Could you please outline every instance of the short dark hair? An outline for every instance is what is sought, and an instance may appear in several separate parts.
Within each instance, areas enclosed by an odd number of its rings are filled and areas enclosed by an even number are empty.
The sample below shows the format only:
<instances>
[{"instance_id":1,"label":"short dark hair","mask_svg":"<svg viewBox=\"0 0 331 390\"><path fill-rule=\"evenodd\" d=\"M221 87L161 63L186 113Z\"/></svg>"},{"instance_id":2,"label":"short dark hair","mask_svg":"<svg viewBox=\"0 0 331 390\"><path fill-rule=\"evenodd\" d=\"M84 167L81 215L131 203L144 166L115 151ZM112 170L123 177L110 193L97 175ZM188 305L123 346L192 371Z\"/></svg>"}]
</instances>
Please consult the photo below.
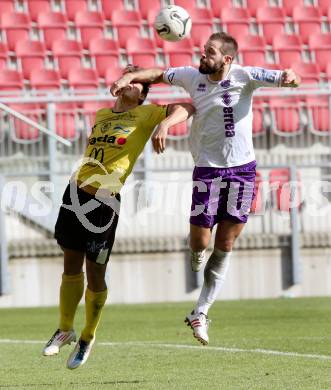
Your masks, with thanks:
<instances>
[{"instance_id":1,"label":"short dark hair","mask_svg":"<svg viewBox=\"0 0 331 390\"><path fill-rule=\"evenodd\" d=\"M236 56L238 49L238 44L235 38L228 34L224 32L216 32L218 33L213 33L209 38L209 40L219 40L223 42L223 46L222 48L224 52L224 54L229 55L230 55L234 58Z\"/></svg>"},{"instance_id":2,"label":"short dark hair","mask_svg":"<svg viewBox=\"0 0 331 390\"><path fill-rule=\"evenodd\" d=\"M143 86L142 92L141 92L144 96L144 98L139 100L138 104L141 105L145 100L149 92L151 83L145 82L141 82L141 83ZM143 69L138 66L130 64L128 64L125 69L124 73L132 72L137 71Z\"/></svg>"}]
</instances>

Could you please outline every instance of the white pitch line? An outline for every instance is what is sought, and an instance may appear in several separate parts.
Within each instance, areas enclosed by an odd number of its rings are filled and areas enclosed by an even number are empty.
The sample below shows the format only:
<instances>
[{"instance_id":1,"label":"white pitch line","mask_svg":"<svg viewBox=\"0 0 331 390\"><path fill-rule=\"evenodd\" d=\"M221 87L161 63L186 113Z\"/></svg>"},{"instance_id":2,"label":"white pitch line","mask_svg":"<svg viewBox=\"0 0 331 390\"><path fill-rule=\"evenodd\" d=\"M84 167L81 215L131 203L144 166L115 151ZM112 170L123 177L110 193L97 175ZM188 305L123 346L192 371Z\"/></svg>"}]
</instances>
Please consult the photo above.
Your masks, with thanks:
<instances>
[{"instance_id":1,"label":"white pitch line","mask_svg":"<svg viewBox=\"0 0 331 390\"><path fill-rule=\"evenodd\" d=\"M272 355L281 356L302 358L322 360L331 360L331 355L309 354L294 352L263 349L257 348L258 349L253 349L233 348L229 347L197 346L182 344L167 344L163 343L145 342L134 341L130 342L98 342L97 345L104 346L122 347L131 346L163 348L184 349L204 351L216 351L232 353L251 353L267 355ZM0 344L44 344L46 341L36 340L26 340L4 339L0 339Z\"/></svg>"}]
</instances>

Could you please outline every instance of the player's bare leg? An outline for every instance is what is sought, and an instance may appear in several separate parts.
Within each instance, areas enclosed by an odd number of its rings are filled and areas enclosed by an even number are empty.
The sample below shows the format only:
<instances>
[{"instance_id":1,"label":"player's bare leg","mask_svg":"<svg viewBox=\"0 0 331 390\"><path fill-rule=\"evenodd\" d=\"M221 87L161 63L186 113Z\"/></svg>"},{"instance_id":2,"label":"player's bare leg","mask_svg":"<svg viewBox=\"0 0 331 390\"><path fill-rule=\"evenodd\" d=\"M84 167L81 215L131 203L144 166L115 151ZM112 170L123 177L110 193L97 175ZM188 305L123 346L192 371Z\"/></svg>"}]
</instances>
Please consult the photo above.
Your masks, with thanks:
<instances>
[{"instance_id":1,"label":"player's bare leg","mask_svg":"<svg viewBox=\"0 0 331 390\"><path fill-rule=\"evenodd\" d=\"M210 241L211 235L211 229L206 227L198 226L190 224L190 233L189 237L190 255L191 267L194 272L198 272L201 268L205 261L205 252L208 245Z\"/></svg>"},{"instance_id":2,"label":"player's bare leg","mask_svg":"<svg viewBox=\"0 0 331 390\"><path fill-rule=\"evenodd\" d=\"M86 268L88 284L85 295L85 307L86 319L84 328L78 341L74 349L70 355L67 362L67 367L70 369L78 368L86 362L92 349L95 339L95 334L107 296L107 286L105 280L106 264L98 264L87 259L86 262Z\"/></svg>"},{"instance_id":3,"label":"player's bare leg","mask_svg":"<svg viewBox=\"0 0 331 390\"><path fill-rule=\"evenodd\" d=\"M62 276L62 281L60 289L60 320L59 327L44 347L43 351L43 355L47 356L51 356L59 353L60 348L66 345L76 341L76 335L73 326L73 322L77 307L82 297L84 290L84 276L82 270L84 259L84 253L77 251L62 248L64 252L64 272Z\"/></svg>"}]
</instances>

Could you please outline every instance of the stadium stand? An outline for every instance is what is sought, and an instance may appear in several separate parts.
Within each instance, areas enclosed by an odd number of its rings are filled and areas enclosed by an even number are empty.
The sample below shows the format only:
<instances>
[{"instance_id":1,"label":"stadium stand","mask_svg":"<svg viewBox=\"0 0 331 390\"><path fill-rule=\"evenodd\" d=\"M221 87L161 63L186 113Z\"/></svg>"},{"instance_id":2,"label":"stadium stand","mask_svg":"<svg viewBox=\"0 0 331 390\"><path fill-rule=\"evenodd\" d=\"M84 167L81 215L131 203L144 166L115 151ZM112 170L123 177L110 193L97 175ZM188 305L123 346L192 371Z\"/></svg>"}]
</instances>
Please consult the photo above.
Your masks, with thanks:
<instances>
[{"instance_id":1,"label":"stadium stand","mask_svg":"<svg viewBox=\"0 0 331 390\"><path fill-rule=\"evenodd\" d=\"M261 136L261 135L265 134L266 130L263 119L264 111L264 103L263 99L256 97L255 96L253 103L253 108L252 106L253 114L253 137Z\"/></svg>"},{"instance_id":2,"label":"stadium stand","mask_svg":"<svg viewBox=\"0 0 331 390\"><path fill-rule=\"evenodd\" d=\"M69 85L71 88L78 89L90 90L91 89L97 89L98 87L98 79L96 71L94 69L78 68L74 68L69 70L68 75L68 79Z\"/></svg>"},{"instance_id":3,"label":"stadium stand","mask_svg":"<svg viewBox=\"0 0 331 390\"><path fill-rule=\"evenodd\" d=\"M14 12L14 4L13 0L3 0L1 1L0 2L0 15L4 14L5 13L10 13Z\"/></svg>"},{"instance_id":4,"label":"stadium stand","mask_svg":"<svg viewBox=\"0 0 331 390\"><path fill-rule=\"evenodd\" d=\"M36 68L38 69L32 69L30 73L30 84L31 88L34 88L38 90L48 90L59 89L61 85L59 73L55 70L51 69L40 69Z\"/></svg>"},{"instance_id":5,"label":"stadium stand","mask_svg":"<svg viewBox=\"0 0 331 390\"><path fill-rule=\"evenodd\" d=\"M61 77L67 78L68 73L70 69L78 67L81 65L82 47L80 42L73 40L57 40L53 42L52 49L53 54L57 60L60 73Z\"/></svg>"},{"instance_id":6,"label":"stadium stand","mask_svg":"<svg viewBox=\"0 0 331 390\"><path fill-rule=\"evenodd\" d=\"M229 34L233 35L236 38L242 35L249 35L250 22L250 18L249 11L245 8L223 8L222 6L220 14L221 24Z\"/></svg>"},{"instance_id":7,"label":"stadium stand","mask_svg":"<svg viewBox=\"0 0 331 390\"><path fill-rule=\"evenodd\" d=\"M257 9L256 19L258 23L262 26L262 30L260 33L266 40L267 44L271 44L274 36L280 34L284 32L285 22L285 14L282 8L274 7L266 7L262 8Z\"/></svg>"},{"instance_id":8,"label":"stadium stand","mask_svg":"<svg viewBox=\"0 0 331 390\"><path fill-rule=\"evenodd\" d=\"M153 0L152 2L149 0L139 0L139 8L141 15L143 19L148 19L148 16L149 12L154 12L154 15L156 15L161 7L161 3L160 0Z\"/></svg>"},{"instance_id":9,"label":"stadium stand","mask_svg":"<svg viewBox=\"0 0 331 390\"><path fill-rule=\"evenodd\" d=\"M312 84L313 88L314 87L320 82L320 69L318 64L316 63L305 63L301 61L297 62L295 62L291 63L291 67L296 73L300 75L302 82L302 84Z\"/></svg>"},{"instance_id":10,"label":"stadium stand","mask_svg":"<svg viewBox=\"0 0 331 390\"><path fill-rule=\"evenodd\" d=\"M51 50L52 45L55 40L66 39L67 35L67 17L65 14L58 12L40 12L38 15L37 24L39 29L42 31L43 39L48 50Z\"/></svg>"},{"instance_id":11,"label":"stadium stand","mask_svg":"<svg viewBox=\"0 0 331 390\"><path fill-rule=\"evenodd\" d=\"M100 12L80 11L75 14L75 25L79 28L80 36L84 50L89 47L89 40L94 39L103 38L104 34L104 20L103 16Z\"/></svg>"},{"instance_id":12,"label":"stadium stand","mask_svg":"<svg viewBox=\"0 0 331 390\"><path fill-rule=\"evenodd\" d=\"M156 67L156 59L157 55L155 41L151 39L147 38L133 37L128 39L126 43L126 52L130 58L129 62L138 66L147 67Z\"/></svg>"},{"instance_id":13,"label":"stadium stand","mask_svg":"<svg viewBox=\"0 0 331 390\"><path fill-rule=\"evenodd\" d=\"M313 34L309 36L309 46L310 50L314 53L314 59L319 66L321 70L325 72L326 68L330 61L331 49L331 33L322 34L318 33L319 34Z\"/></svg>"},{"instance_id":14,"label":"stadium stand","mask_svg":"<svg viewBox=\"0 0 331 390\"><path fill-rule=\"evenodd\" d=\"M15 90L17 91L21 91L23 87L23 81L21 73L15 70L3 69L4 70L0 70L0 90L3 91L11 91Z\"/></svg>"},{"instance_id":15,"label":"stadium stand","mask_svg":"<svg viewBox=\"0 0 331 390\"><path fill-rule=\"evenodd\" d=\"M77 123L78 121L77 104L73 103L56 103L56 133L60 136L72 141L76 141L79 136Z\"/></svg>"},{"instance_id":16,"label":"stadium stand","mask_svg":"<svg viewBox=\"0 0 331 390\"><path fill-rule=\"evenodd\" d=\"M44 62L46 50L44 44L39 41L30 41L20 40L16 43L15 50L16 54L20 61L22 67L22 71L24 78L29 78L32 70L42 68L44 67Z\"/></svg>"},{"instance_id":17,"label":"stadium stand","mask_svg":"<svg viewBox=\"0 0 331 390\"><path fill-rule=\"evenodd\" d=\"M273 38L273 48L276 54L277 61L281 64L283 68L291 67L293 63L301 61L302 45L302 41L300 35L277 34Z\"/></svg>"},{"instance_id":18,"label":"stadium stand","mask_svg":"<svg viewBox=\"0 0 331 390\"><path fill-rule=\"evenodd\" d=\"M190 15L192 19L192 23L191 38L195 46L199 46L200 42L201 36L211 35L213 28L213 18L212 14L210 10L206 8L194 8L190 10Z\"/></svg>"},{"instance_id":19,"label":"stadium stand","mask_svg":"<svg viewBox=\"0 0 331 390\"><path fill-rule=\"evenodd\" d=\"M114 9L111 15L111 20L112 24L116 29L116 36L118 40L120 47L124 48L126 44L128 37L140 37L140 30L142 23L140 12L137 10L122 10Z\"/></svg>"},{"instance_id":20,"label":"stadium stand","mask_svg":"<svg viewBox=\"0 0 331 390\"><path fill-rule=\"evenodd\" d=\"M5 13L1 14L1 26L4 30L6 38L6 42L8 46L9 50L15 50L15 46L17 41L24 40L29 40L30 22L30 16L24 13L13 12L11 13Z\"/></svg>"},{"instance_id":21,"label":"stadium stand","mask_svg":"<svg viewBox=\"0 0 331 390\"><path fill-rule=\"evenodd\" d=\"M167 58L167 64L170 66L178 66L193 65L193 60L192 56L193 50L193 42L189 39L185 39L178 42L173 42L163 41L163 47L164 53Z\"/></svg>"},{"instance_id":22,"label":"stadium stand","mask_svg":"<svg viewBox=\"0 0 331 390\"><path fill-rule=\"evenodd\" d=\"M272 131L279 135L286 136L293 136L298 134L303 131L303 126L300 120L300 100L296 97L285 98L273 97L269 99L269 106L271 110L272 118Z\"/></svg>"},{"instance_id":23,"label":"stadium stand","mask_svg":"<svg viewBox=\"0 0 331 390\"><path fill-rule=\"evenodd\" d=\"M245 35L238 38L239 52L242 58L242 63L251 65L252 66L259 66L265 62L266 42L263 36L251 35Z\"/></svg>"},{"instance_id":24,"label":"stadium stand","mask_svg":"<svg viewBox=\"0 0 331 390\"><path fill-rule=\"evenodd\" d=\"M301 199L301 193L300 189L301 185L301 176L299 171L297 172L297 176L296 180L298 183L297 187L296 200L295 204L292 200L291 188L290 169L277 169L277 168L270 171L269 175L269 179L270 187L274 190L272 191L273 199L273 204L278 211L285 212L289 212L292 207L297 207L301 208L302 204Z\"/></svg>"},{"instance_id":25,"label":"stadium stand","mask_svg":"<svg viewBox=\"0 0 331 390\"><path fill-rule=\"evenodd\" d=\"M125 9L124 5L123 0L111 0L113 1L105 0L101 0L102 10L103 13L105 17L105 19L110 20L112 19L112 13L115 9L118 10L123 10Z\"/></svg>"},{"instance_id":26,"label":"stadium stand","mask_svg":"<svg viewBox=\"0 0 331 390\"><path fill-rule=\"evenodd\" d=\"M318 8L312 7L296 6L293 10L293 21L297 24L298 28L298 32L300 35L304 43L307 43L309 38L313 34L321 32L321 16L320 12Z\"/></svg>"},{"instance_id":27,"label":"stadium stand","mask_svg":"<svg viewBox=\"0 0 331 390\"><path fill-rule=\"evenodd\" d=\"M29 17L30 15L31 20L35 22L38 20L38 16L40 12L50 12L51 10L51 5L49 0L30 0L27 2Z\"/></svg>"},{"instance_id":28,"label":"stadium stand","mask_svg":"<svg viewBox=\"0 0 331 390\"><path fill-rule=\"evenodd\" d=\"M6 44L2 42L0 42L0 70L6 68L7 64L7 57L8 49Z\"/></svg>"},{"instance_id":29,"label":"stadium stand","mask_svg":"<svg viewBox=\"0 0 331 390\"><path fill-rule=\"evenodd\" d=\"M246 5L250 15L254 17L256 17L257 11L258 9L268 7L269 5L269 4L268 0L246 0Z\"/></svg>"},{"instance_id":30,"label":"stadium stand","mask_svg":"<svg viewBox=\"0 0 331 390\"><path fill-rule=\"evenodd\" d=\"M100 39L94 39L90 41L89 46L89 50L90 54L94 60L96 69L98 73L99 77L105 77L107 69L117 68L120 66L119 59L120 52L119 51L119 46L117 40L114 40L102 38Z\"/></svg>"},{"instance_id":31,"label":"stadium stand","mask_svg":"<svg viewBox=\"0 0 331 390\"><path fill-rule=\"evenodd\" d=\"M309 130L313 133L317 135L324 136L330 136L331 132L330 114L329 103L329 97L321 95L312 95L305 98L307 106L309 116L310 120L308 121L309 125Z\"/></svg>"},{"instance_id":32,"label":"stadium stand","mask_svg":"<svg viewBox=\"0 0 331 390\"><path fill-rule=\"evenodd\" d=\"M77 12L86 11L88 10L87 3L85 0L67 0L64 2L65 6L65 11L67 16L70 21L74 21L76 16Z\"/></svg>"},{"instance_id":33,"label":"stadium stand","mask_svg":"<svg viewBox=\"0 0 331 390\"><path fill-rule=\"evenodd\" d=\"M41 138L40 132L36 128L31 126L16 118L12 117L10 119L11 137L15 142L24 144L38 142ZM11 104L10 107L22 113L26 116L38 123L40 120L40 115L41 111L38 104Z\"/></svg>"}]
</instances>

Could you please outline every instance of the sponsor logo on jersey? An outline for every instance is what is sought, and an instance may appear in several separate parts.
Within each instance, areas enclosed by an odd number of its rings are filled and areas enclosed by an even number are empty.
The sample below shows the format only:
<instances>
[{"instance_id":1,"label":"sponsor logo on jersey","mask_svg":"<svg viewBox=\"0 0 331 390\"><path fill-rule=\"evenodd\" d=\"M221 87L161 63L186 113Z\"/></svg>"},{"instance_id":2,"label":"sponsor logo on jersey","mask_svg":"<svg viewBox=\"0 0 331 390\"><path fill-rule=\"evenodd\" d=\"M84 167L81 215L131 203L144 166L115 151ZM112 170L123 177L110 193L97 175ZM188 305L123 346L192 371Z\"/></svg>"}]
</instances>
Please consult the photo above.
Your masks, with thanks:
<instances>
[{"instance_id":1,"label":"sponsor logo on jersey","mask_svg":"<svg viewBox=\"0 0 331 390\"><path fill-rule=\"evenodd\" d=\"M233 108L231 107L223 107L223 117L225 129L225 136L227 137L231 137L235 136L235 126L234 121Z\"/></svg>"},{"instance_id":2,"label":"sponsor logo on jersey","mask_svg":"<svg viewBox=\"0 0 331 390\"><path fill-rule=\"evenodd\" d=\"M123 137L117 137L113 135L111 135L105 134L104 136L96 137L91 137L89 140L89 144L92 145L96 144L97 143L101 143L114 144L123 145L126 143L127 139Z\"/></svg>"},{"instance_id":3,"label":"sponsor logo on jersey","mask_svg":"<svg viewBox=\"0 0 331 390\"><path fill-rule=\"evenodd\" d=\"M89 157L100 162L101 163L103 163L104 159L104 150L101 146L101 148L98 148L94 147L91 152L90 151ZM89 165L97 165L94 163L89 163Z\"/></svg>"},{"instance_id":4,"label":"sponsor logo on jersey","mask_svg":"<svg viewBox=\"0 0 331 390\"><path fill-rule=\"evenodd\" d=\"M125 129L122 127L118 125L114 127L113 130L119 132L126 134L129 134L130 132L130 130L126 129Z\"/></svg>"},{"instance_id":5,"label":"sponsor logo on jersey","mask_svg":"<svg viewBox=\"0 0 331 390\"><path fill-rule=\"evenodd\" d=\"M199 83L197 90L197 91L201 92L205 92L206 90L206 84L204 83Z\"/></svg>"},{"instance_id":6,"label":"sponsor logo on jersey","mask_svg":"<svg viewBox=\"0 0 331 390\"><path fill-rule=\"evenodd\" d=\"M100 127L100 131L103 133L105 133L111 126L111 122L107 122L103 123Z\"/></svg>"},{"instance_id":7,"label":"sponsor logo on jersey","mask_svg":"<svg viewBox=\"0 0 331 390\"><path fill-rule=\"evenodd\" d=\"M220 86L225 89L229 88L231 84L231 81L229 80L224 80L220 82Z\"/></svg>"},{"instance_id":8,"label":"sponsor logo on jersey","mask_svg":"<svg viewBox=\"0 0 331 390\"><path fill-rule=\"evenodd\" d=\"M173 72L169 74L168 75L167 77L169 82L172 83L173 79L175 75L175 73Z\"/></svg>"},{"instance_id":9,"label":"sponsor logo on jersey","mask_svg":"<svg viewBox=\"0 0 331 390\"><path fill-rule=\"evenodd\" d=\"M231 99L231 95L227 92L223 93L221 97L222 97L222 100L225 105L228 106L230 105L232 101Z\"/></svg>"},{"instance_id":10,"label":"sponsor logo on jersey","mask_svg":"<svg viewBox=\"0 0 331 390\"><path fill-rule=\"evenodd\" d=\"M252 69L251 70L251 74L253 78L254 79L258 81L263 81L273 83L275 82L277 75L278 74L274 71L261 68L254 68Z\"/></svg>"}]
</instances>

